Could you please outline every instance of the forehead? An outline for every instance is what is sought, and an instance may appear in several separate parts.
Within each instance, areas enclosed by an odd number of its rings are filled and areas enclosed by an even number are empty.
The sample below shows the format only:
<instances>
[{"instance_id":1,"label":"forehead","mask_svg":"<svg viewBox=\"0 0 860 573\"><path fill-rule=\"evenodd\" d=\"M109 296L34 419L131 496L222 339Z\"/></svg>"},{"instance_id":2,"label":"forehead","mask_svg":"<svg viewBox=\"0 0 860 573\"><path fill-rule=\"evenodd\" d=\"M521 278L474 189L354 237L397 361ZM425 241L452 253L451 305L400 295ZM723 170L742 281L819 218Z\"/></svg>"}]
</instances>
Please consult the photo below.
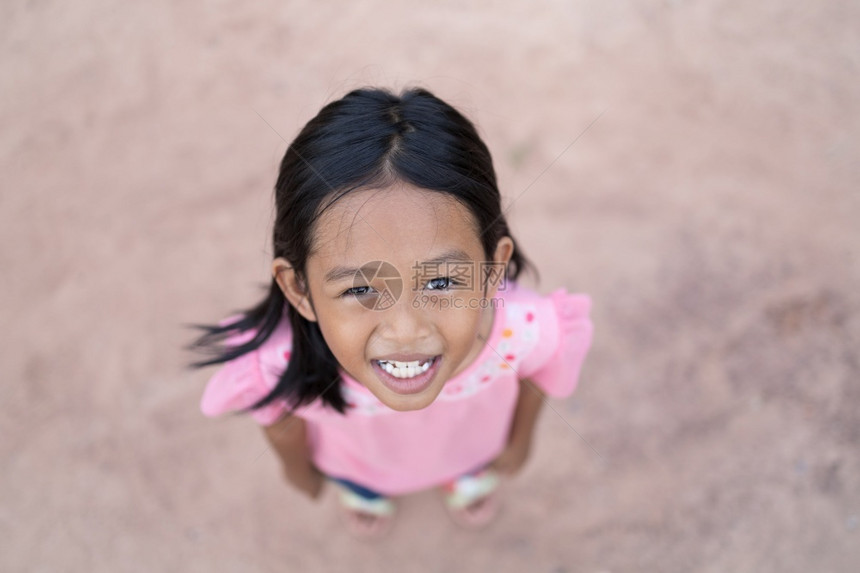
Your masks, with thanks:
<instances>
[{"instance_id":1,"label":"forehead","mask_svg":"<svg viewBox=\"0 0 860 573\"><path fill-rule=\"evenodd\" d=\"M400 184L383 189L368 189L351 192L323 211L316 223L309 265L331 266L345 264L362 264L380 259L396 265L425 260L445 250L459 249L476 257L482 257L483 253L476 221L467 208L454 198L446 194Z\"/></svg>"}]
</instances>

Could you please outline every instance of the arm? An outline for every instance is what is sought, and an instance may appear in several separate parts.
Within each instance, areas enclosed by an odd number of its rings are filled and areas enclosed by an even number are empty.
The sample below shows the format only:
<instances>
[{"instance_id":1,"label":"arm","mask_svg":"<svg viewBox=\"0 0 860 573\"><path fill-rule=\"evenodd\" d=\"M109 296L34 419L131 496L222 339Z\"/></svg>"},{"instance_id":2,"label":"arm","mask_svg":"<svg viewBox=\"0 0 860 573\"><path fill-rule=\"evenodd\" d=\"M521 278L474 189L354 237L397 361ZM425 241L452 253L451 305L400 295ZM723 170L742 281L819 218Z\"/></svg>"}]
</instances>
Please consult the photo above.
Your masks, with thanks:
<instances>
[{"instance_id":1,"label":"arm","mask_svg":"<svg viewBox=\"0 0 860 573\"><path fill-rule=\"evenodd\" d=\"M520 470L528 458L534 427L544 403L544 393L533 383L525 378L519 381L520 388L507 446L503 451L491 464L494 469L505 474L514 474Z\"/></svg>"},{"instance_id":2,"label":"arm","mask_svg":"<svg viewBox=\"0 0 860 573\"><path fill-rule=\"evenodd\" d=\"M284 474L288 482L314 500L320 495L324 481L323 474L313 465L307 441L306 425L303 419L297 416L285 415L275 423L263 428L266 438L279 457L283 465Z\"/></svg>"}]
</instances>

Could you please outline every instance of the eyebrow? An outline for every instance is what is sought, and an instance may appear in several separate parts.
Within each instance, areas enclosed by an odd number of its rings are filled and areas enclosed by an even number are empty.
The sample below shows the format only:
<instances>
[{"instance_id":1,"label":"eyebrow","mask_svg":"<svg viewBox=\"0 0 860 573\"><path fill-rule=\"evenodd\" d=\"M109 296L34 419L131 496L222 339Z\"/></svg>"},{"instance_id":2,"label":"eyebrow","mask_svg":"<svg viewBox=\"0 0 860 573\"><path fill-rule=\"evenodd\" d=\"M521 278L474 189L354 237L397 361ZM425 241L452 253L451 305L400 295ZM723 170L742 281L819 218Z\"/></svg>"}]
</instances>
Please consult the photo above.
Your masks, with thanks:
<instances>
[{"instance_id":1,"label":"eyebrow","mask_svg":"<svg viewBox=\"0 0 860 573\"><path fill-rule=\"evenodd\" d=\"M450 262L456 262L471 261L471 257L464 251L458 248L454 248L445 251L439 255L430 259L416 263L417 266L432 265L434 266ZM323 280L328 283L335 282L354 277L360 271L360 267L336 266L327 272Z\"/></svg>"}]
</instances>

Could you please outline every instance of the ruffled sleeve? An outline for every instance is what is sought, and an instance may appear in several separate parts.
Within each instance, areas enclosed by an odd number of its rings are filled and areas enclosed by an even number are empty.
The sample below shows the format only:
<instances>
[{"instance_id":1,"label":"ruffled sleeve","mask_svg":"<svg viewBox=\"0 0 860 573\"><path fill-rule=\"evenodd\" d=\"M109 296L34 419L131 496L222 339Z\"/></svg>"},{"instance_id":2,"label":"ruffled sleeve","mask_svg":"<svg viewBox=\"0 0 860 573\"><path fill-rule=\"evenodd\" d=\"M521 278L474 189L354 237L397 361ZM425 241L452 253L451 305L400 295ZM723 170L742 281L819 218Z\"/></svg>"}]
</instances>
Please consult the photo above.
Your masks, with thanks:
<instances>
[{"instance_id":1,"label":"ruffled sleeve","mask_svg":"<svg viewBox=\"0 0 860 573\"><path fill-rule=\"evenodd\" d=\"M592 342L593 326L589 316L592 301L587 295L567 293L564 288L551 293L543 302L537 314L540 325L538 342L533 356L522 364L521 374L533 382L549 396L561 398L572 394L577 385L581 368Z\"/></svg>"},{"instance_id":2,"label":"ruffled sleeve","mask_svg":"<svg viewBox=\"0 0 860 573\"><path fill-rule=\"evenodd\" d=\"M213 417L226 413L244 410L269 394L272 388L266 381L261 371L259 350L254 350L225 363L208 381L200 403L201 412L206 416ZM285 400L278 399L268 405L248 412L260 425L270 425L279 419L287 410ZM228 346L239 344L253 337L253 333L244 333L241 335L229 338L225 341Z\"/></svg>"}]
</instances>

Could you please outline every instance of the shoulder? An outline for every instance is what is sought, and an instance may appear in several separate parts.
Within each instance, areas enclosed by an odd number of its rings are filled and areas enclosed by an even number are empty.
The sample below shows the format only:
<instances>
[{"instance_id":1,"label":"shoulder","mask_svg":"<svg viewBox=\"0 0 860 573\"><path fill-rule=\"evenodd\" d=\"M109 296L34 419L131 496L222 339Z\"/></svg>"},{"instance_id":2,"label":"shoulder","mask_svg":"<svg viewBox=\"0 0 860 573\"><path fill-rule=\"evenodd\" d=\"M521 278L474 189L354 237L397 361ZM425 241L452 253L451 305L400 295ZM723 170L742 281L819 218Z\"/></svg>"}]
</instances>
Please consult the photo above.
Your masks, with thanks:
<instances>
[{"instance_id":1,"label":"shoulder","mask_svg":"<svg viewBox=\"0 0 860 573\"><path fill-rule=\"evenodd\" d=\"M581 293L569 293L564 289L558 289L547 295L541 295L524 287L509 284L505 292L501 294L509 327L516 332L518 328L528 340L530 351L524 356L519 373L524 377L536 375L550 364L556 362L567 362L565 355L574 351L581 361L590 344L592 327L590 319L591 300L589 296Z\"/></svg>"},{"instance_id":2,"label":"shoulder","mask_svg":"<svg viewBox=\"0 0 860 573\"><path fill-rule=\"evenodd\" d=\"M531 290L509 281L503 290L498 291L493 303L500 311L504 318L502 329L498 343L507 347L516 348L516 354L521 357L527 356L535 350L541 337L541 330L546 327L544 318L545 312L545 298Z\"/></svg>"},{"instance_id":3,"label":"shoulder","mask_svg":"<svg viewBox=\"0 0 860 573\"><path fill-rule=\"evenodd\" d=\"M292 339L287 320L283 320L271 335L257 348L239 356L221 365L208 381L200 404L201 410L206 416L217 416L228 412L245 410L269 394L277 384L288 363L292 347ZM276 401L268 406L251 411L251 415L262 424L269 424L279 418L285 410L285 403ZM252 330L236 334L226 339L225 346L237 346L249 341L255 336L256 332ZM229 324L230 317L221 323Z\"/></svg>"},{"instance_id":4,"label":"shoulder","mask_svg":"<svg viewBox=\"0 0 860 573\"><path fill-rule=\"evenodd\" d=\"M268 386L273 388L289 362L292 351L292 333L286 312L272 333L260 346L226 365L227 366L240 359L246 357L246 368L253 364ZM232 335L225 340L225 347L237 346L252 340L258 331L254 329ZM227 324L236 317L235 315L224 320L220 324Z\"/></svg>"},{"instance_id":5,"label":"shoulder","mask_svg":"<svg viewBox=\"0 0 860 573\"><path fill-rule=\"evenodd\" d=\"M560 288L547 295L542 295L528 288L509 281L504 290L500 290L497 296L502 300L505 307L528 307L537 309L542 315L536 318L550 319L554 315L568 315L572 313L587 316L591 306L591 299L588 295L581 293L568 293L566 289Z\"/></svg>"},{"instance_id":6,"label":"shoulder","mask_svg":"<svg viewBox=\"0 0 860 573\"><path fill-rule=\"evenodd\" d=\"M262 375L266 378L272 388L275 385L287 366L292 354L292 334L288 319L285 314L269 338L257 349L258 357Z\"/></svg>"},{"instance_id":7,"label":"shoulder","mask_svg":"<svg viewBox=\"0 0 860 573\"><path fill-rule=\"evenodd\" d=\"M542 295L532 290L514 283L509 283L504 291L498 293L498 305L503 307L508 327L519 326L524 335L529 336L534 333L540 338L541 345L553 343L566 323L572 319L588 317L592 300L587 295L567 293L565 289L558 289L547 295Z\"/></svg>"}]
</instances>

